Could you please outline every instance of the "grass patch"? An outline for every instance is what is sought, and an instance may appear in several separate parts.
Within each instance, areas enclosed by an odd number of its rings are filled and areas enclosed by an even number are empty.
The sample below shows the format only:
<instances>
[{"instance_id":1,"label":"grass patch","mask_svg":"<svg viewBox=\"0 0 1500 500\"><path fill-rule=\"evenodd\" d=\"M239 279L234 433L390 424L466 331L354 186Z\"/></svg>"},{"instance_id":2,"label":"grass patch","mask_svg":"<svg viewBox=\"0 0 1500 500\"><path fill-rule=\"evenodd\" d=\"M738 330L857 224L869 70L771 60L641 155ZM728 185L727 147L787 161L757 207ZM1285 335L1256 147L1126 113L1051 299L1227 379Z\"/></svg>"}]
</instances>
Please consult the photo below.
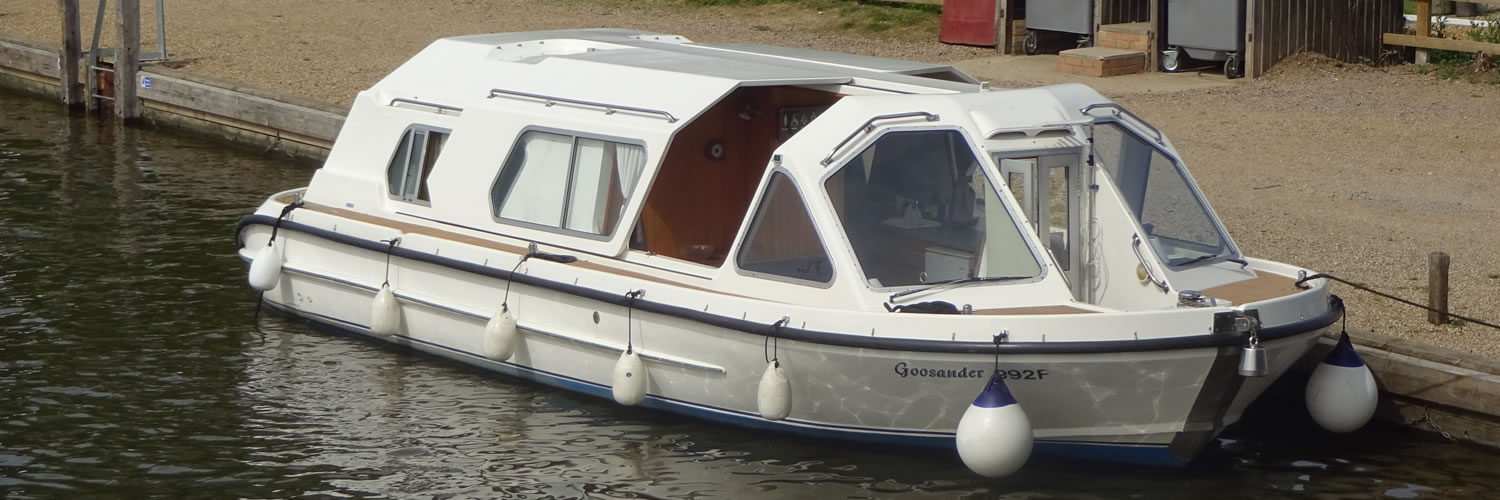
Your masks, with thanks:
<instances>
[{"instance_id":1,"label":"grass patch","mask_svg":"<svg viewBox=\"0 0 1500 500\"><path fill-rule=\"evenodd\" d=\"M681 0L684 5L699 7L712 7L735 6L751 7L780 4L785 4L837 15L839 28L860 32L875 33L927 25L935 26L942 7L938 4L915 3L892 0L866 0L855 2L844 0Z\"/></svg>"},{"instance_id":2,"label":"grass patch","mask_svg":"<svg viewBox=\"0 0 1500 500\"><path fill-rule=\"evenodd\" d=\"M1491 84L1500 83L1500 67L1492 57L1486 55L1467 52L1434 49L1429 51L1429 65L1416 67L1417 72L1435 74L1439 79L1450 80L1461 79L1470 83L1481 84ZM1500 16L1490 16L1485 25L1471 28L1465 34L1469 40L1486 43L1500 43ZM1441 38L1449 38L1446 25L1442 22L1445 18L1440 18L1432 26L1431 36Z\"/></svg>"}]
</instances>

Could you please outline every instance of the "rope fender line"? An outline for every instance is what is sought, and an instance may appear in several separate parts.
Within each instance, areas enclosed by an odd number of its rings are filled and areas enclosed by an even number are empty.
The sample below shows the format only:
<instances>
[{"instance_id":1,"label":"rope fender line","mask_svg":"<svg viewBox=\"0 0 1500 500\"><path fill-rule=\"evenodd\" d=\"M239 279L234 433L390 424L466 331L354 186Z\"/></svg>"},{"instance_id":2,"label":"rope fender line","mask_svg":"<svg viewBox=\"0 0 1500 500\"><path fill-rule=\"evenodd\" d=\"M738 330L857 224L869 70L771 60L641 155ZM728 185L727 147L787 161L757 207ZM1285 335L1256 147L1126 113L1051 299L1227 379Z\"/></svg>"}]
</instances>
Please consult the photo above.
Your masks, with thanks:
<instances>
[{"instance_id":1,"label":"rope fender line","mask_svg":"<svg viewBox=\"0 0 1500 500\"><path fill-rule=\"evenodd\" d=\"M1311 288L1304 283L1316 279L1327 279L1348 285L1357 289L1379 296L1428 311L1435 312L1494 329L1500 330L1500 325L1450 312L1444 312L1429 306L1395 296L1391 294L1374 289L1365 285L1342 278L1328 273L1318 273L1303 277L1294 282L1295 287L1305 289Z\"/></svg>"}]
</instances>

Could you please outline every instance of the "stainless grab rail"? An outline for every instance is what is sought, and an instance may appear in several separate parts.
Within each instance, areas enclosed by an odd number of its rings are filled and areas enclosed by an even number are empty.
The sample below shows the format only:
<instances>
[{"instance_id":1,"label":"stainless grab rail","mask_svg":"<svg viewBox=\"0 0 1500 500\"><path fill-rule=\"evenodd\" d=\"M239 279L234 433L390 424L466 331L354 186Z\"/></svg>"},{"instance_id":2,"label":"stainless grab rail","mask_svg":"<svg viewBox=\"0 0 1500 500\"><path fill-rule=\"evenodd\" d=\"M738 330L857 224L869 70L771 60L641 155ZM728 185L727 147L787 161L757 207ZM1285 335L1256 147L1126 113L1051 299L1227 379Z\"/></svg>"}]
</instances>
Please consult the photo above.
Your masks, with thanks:
<instances>
[{"instance_id":1,"label":"stainless grab rail","mask_svg":"<svg viewBox=\"0 0 1500 500\"><path fill-rule=\"evenodd\" d=\"M1081 109L1081 113L1085 115L1089 115L1091 111L1102 108L1111 109L1116 117L1124 115L1130 118L1139 124L1149 129L1156 135L1155 139L1158 145L1164 146L1164 135L1158 128L1126 109L1115 103L1095 103L1087 106Z\"/></svg>"},{"instance_id":2,"label":"stainless grab rail","mask_svg":"<svg viewBox=\"0 0 1500 500\"><path fill-rule=\"evenodd\" d=\"M449 105L440 104L405 98L395 98L390 101L389 105L393 106L397 103L406 103L436 108L440 110L445 110L459 113L463 113L463 108Z\"/></svg>"},{"instance_id":3,"label":"stainless grab rail","mask_svg":"<svg viewBox=\"0 0 1500 500\"><path fill-rule=\"evenodd\" d=\"M663 117L670 123L674 123L679 120L668 111L617 105L573 99L516 91L498 89L491 89L488 98L494 98L500 95L515 96L542 100L548 107L560 102L574 105L598 107L604 109L606 115L613 114L618 110L628 111L638 113L659 115Z\"/></svg>"},{"instance_id":4,"label":"stainless grab rail","mask_svg":"<svg viewBox=\"0 0 1500 500\"><path fill-rule=\"evenodd\" d=\"M1149 281L1158 287L1165 293L1170 292L1170 288L1164 279L1158 279L1144 256L1140 251L1140 247L1142 240L1138 234L1133 234L1133 250L1140 264L1141 268L1146 274Z\"/></svg>"},{"instance_id":5,"label":"stainless grab rail","mask_svg":"<svg viewBox=\"0 0 1500 500\"><path fill-rule=\"evenodd\" d=\"M839 152L851 141L856 137L863 133L868 133L874 130L874 125L875 121L914 117L918 116L925 117L928 122L939 120L939 115L933 113L921 111L916 112L910 112L875 116L865 122L853 132L837 144L824 159L820 162L822 166L827 166L832 163L834 156Z\"/></svg>"}]
</instances>

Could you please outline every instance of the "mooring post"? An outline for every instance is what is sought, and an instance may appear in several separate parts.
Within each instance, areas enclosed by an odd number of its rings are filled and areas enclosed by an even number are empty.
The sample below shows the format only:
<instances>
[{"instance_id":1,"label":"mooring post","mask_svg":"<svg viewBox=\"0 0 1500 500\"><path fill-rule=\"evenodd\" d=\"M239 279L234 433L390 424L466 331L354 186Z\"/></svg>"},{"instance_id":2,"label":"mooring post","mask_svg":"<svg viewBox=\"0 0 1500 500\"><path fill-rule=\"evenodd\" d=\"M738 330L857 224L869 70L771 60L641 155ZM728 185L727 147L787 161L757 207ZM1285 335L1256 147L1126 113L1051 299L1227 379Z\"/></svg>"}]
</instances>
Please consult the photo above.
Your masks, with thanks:
<instances>
[{"instance_id":1,"label":"mooring post","mask_svg":"<svg viewBox=\"0 0 1500 500\"><path fill-rule=\"evenodd\" d=\"M1428 322L1441 325L1449 322L1448 312L1449 282L1449 274L1450 260L1449 255L1441 251L1436 251L1429 254L1429 306L1436 310L1429 312Z\"/></svg>"},{"instance_id":2,"label":"mooring post","mask_svg":"<svg viewBox=\"0 0 1500 500\"><path fill-rule=\"evenodd\" d=\"M79 81L79 59L81 51L81 36L79 6L79 0L59 0L62 11L62 31L63 41L59 56L61 97L63 101L70 109L76 110L84 107L84 90Z\"/></svg>"},{"instance_id":3,"label":"mooring post","mask_svg":"<svg viewBox=\"0 0 1500 500\"><path fill-rule=\"evenodd\" d=\"M130 121L139 118L139 107L137 99L137 74L139 66L139 54L140 42L139 37L140 17L139 0L120 0L118 4L118 32L114 63L115 77L114 81L115 97L114 105L117 117L122 121Z\"/></svg>"}]
</instances>

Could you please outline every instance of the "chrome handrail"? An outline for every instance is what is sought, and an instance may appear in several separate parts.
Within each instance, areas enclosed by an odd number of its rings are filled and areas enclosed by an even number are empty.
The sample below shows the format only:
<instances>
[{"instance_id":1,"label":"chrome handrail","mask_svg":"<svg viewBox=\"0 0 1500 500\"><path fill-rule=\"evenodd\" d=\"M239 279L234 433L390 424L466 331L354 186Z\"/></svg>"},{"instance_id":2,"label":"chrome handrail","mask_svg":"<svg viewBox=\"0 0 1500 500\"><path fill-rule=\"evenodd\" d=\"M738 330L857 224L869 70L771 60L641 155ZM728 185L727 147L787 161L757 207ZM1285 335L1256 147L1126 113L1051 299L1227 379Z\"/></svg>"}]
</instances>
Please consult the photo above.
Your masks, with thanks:
<instances>
[{"instance_id":1,"label":"chrome handrail","mask_svg":"<svg viewBox=\"0 0 1500 500\"><path fill-rule=\"evenodd\" d=\"M928 122L939 120L939 115L933 113L922 111L910 112L875 116L865 122L853 132L837 144L829 154L820 162L822 166L827 166L832 163L834 156L845 146L856 137L863 133L868 133L874 130L874 122L882 120L905 118L920 116L925 117Z\"/></svg>"},{"instance_id":2,"label":"chrome handrail","mask_svg":"<svg viewBox=\"0 0 1500 500\"><path fill-rule=\"evenodd\" d=\"M436 108L442 110L452 111L458 113L463 113L463 108L454 106L434 103L412 99L402 98L393 98L388 105L393 106L397 103L406 103Z\"/></svg>"},{"instance_id":3,"label":"chrome handrail","mask_svg":"<svg viewBox=\"0 0 1500 500\"><path fill-rule=\"evenodd\" d=\"M1081 113L1088 116L1092 110L1103 108L1111 109L1116 117L1124 115L1130 118L1141 125L1147 128L1156 135L1155 139L1158 145L1165 146L1164 141L1164 135L1158 128L1126 109L1115 103L1095 103L1087 106L1081 109Z\"/></svg>"},{"instance_id":4,"label":"chrome handrail","mask_svg":"<svg viewBox=\"0 0 1500 500\"><path fill-rule=\"evenodd\" d=\"M1140 264L1141 268L1146 274L1149 281L1158 287L1165 293L1170 292L1170 288L1164 279L1158 279L1144 256L1140 250L1142 240L1138 234L1133 234L1133 244L1132 248Z\"/></svg>"},{"instance_id":5,"label":"chrome handrail","mask_svg":"<svg viewBox=\"0 0 1500 500\"><path fill-rule=\"evenodd\" d=\"M542 100L548 107L560 102L570 104L603 108L606 115L613 114L618 110L628 111L638 113L659 115L663 117L670 123L674 123L679 120L668 111L625 106L544 95L518 91L498 89L491 89L488 98L494 98L500 95L516 96Z\"/></svg>"}]
</instances>

